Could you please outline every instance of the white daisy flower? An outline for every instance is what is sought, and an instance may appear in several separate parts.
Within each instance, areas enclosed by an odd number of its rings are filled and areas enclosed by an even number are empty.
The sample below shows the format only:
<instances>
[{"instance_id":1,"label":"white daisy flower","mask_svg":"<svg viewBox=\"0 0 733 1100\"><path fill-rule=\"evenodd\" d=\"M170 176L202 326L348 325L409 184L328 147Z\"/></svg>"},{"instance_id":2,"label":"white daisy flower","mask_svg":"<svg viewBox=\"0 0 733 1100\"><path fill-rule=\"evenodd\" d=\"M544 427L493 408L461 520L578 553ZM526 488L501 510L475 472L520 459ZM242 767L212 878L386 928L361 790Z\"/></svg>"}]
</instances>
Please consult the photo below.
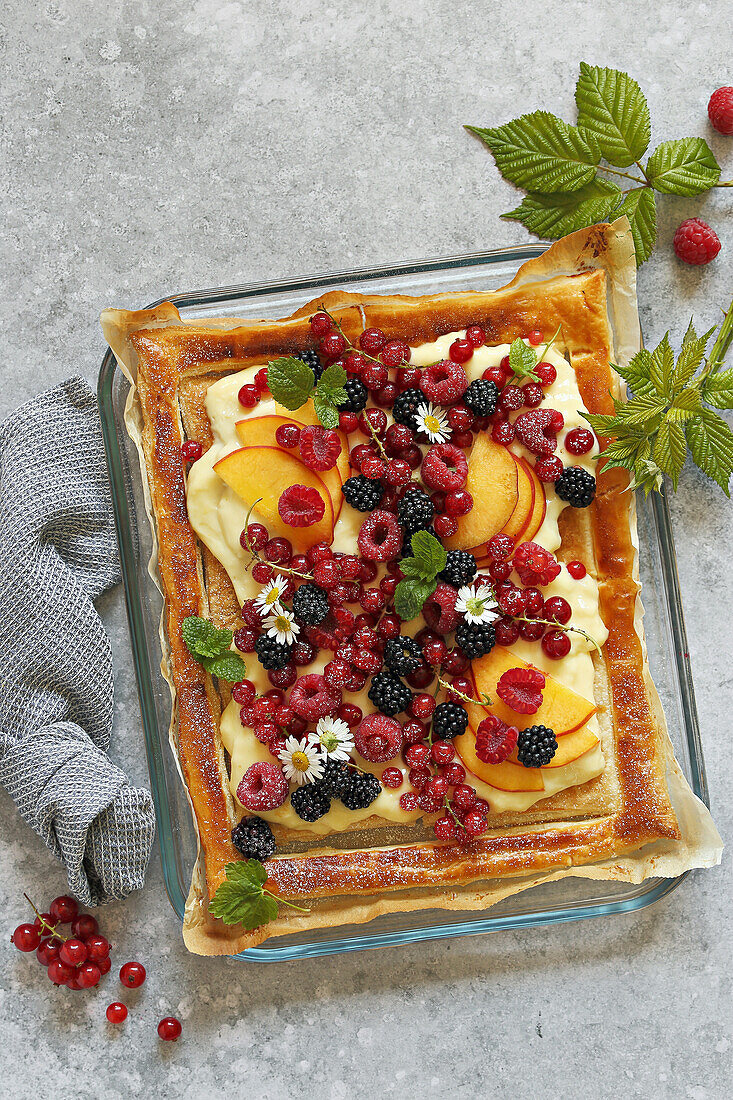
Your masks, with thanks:
<instances>
[{"instance_id":1,"label":"white daisy flower","mask_svg":"<svg viewBox=\"0 0 733 1100\"><path fill-rule=\"evenodd\" d=\"M281 644L291 644L295 641L295 637L300 631L300 627L295 621L291 612L278 606L264 621L268 636L274 638Z\"/></svg>"},{"instance_id":2,"label":"white daisy flower","mask_svg":"<svg viewBox=\"0 0 733 1100\"><path fill-rule=\"evenodd\" d=\"M315 731L309 732L308 737L311 743L319 745L326 757L336 760L348 760L355 746L349 726L343 721L337 718L325 717L318 721Z\"/></svg>"},{"instance_id":3,"label":"white daisy flower","mask_svg":"<svg viewBox=\"0 0 733 1100\"><path fill-rule=\"evenodd\" d=\"M450 431L446 413L438 409L429 401L418 406L415 415L415 420L419 429L427 435L431 443L445 443L450 437Z\"/></svg>"},{"instance_id":4,"label":"white daisy flower","mask_svg":"<svg viewBox=\"0 0 733 1100\"><path fill-rule=\"evenodd\" d=\"M293 736L289 736L278 755L283 767L284 775L299 786L317 781L323 774L325 763L320 747L309 743L306 738L299 740Z\"/></svg>"},{"instance_id":5,"label":"white daisy flower","mask_svg":"<svg viewBox=\"0 0 733 1100\"><path fill-rule=\"evenodd\" d=\"M484 584L465 585L459 589L456 601L456 610L463 614L468 623L491 623L499 617L498 607L491 587Z\"/></svg>"},{"instance_id":6,"label":"white daisy flower","mask_svg":"<svg viewBox=\"0 0 733 1100\"><path fill-rule=\"evenodd\" d=\"M260 610L261 614L266 614L280 611L282 606L281 602L287 587L288 582L286 578L282 576L277 576L270 580L261 590L254 600L254 605Z\"/></svg>"}]
</instances>

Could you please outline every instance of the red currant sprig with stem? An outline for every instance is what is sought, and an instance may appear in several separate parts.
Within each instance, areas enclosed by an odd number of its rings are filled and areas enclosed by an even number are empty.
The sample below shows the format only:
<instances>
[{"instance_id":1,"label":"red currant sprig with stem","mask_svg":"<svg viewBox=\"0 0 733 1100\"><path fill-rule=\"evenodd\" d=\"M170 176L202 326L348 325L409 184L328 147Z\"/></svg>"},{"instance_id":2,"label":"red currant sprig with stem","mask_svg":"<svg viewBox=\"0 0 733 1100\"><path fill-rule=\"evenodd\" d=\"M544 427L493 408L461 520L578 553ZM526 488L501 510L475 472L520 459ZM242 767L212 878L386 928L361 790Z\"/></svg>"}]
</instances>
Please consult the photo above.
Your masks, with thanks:
<instances>
[{"instance_id":1,"label":"red currant sprig with stem","mask_svg":"<svg viewBox=\"0 0 733 1100\"><path fill-rule=\"evenodd\" d=\"M512 619L519 622L534 623L549 627L555 630L566 633L576 633L584 637L599 654L602 654L602 649L598 642L589 634L581 628L568 624L563 624L555 620L534 619L523 615L512 615Z\"/></svg>"},{"instance_id":2,"label":"red currant sprig with stem","mask_svg":"<svg viewBox=\"0 0 733 1100\"><path fill-rule=\"evenodd\" d=\"M23 896L33 910L39 923L41 935L56 939L62 942L66 942L70 937L64 935L59 931L57 926L49 924L46 920L44 916L37 908L27 894L24 891Z\"/></svg>"},{"instance_id":3,"label":"red currant sprig with stem","mask_svg":"<svg viewBox=\"0 0 733 1100\"><path fill-rule=\"evenodd\" d=\"M248 553L251 555L250 560L245 567L248 572L254 564L260 562L268 565L275 572L298 578L304 580L313 580L312 575L291 568L283 565L270 562L265 562L256 549L252 546L248 530L250 518L256 506L264 498L258 498L249 508L245 520L243 531Z\"/></svg>"}]
</instances>

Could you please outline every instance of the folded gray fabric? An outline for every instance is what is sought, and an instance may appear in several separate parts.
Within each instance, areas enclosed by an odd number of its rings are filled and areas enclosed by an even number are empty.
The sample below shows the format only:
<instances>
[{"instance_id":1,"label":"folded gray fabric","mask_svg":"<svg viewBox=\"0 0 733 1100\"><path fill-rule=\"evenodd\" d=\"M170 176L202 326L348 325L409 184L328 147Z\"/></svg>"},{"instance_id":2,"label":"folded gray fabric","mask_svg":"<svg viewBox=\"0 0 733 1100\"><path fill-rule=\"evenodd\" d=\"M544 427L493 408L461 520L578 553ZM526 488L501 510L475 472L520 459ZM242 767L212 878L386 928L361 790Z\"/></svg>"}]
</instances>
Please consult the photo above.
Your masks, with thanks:
<instances>
[{"instance_id":1,"label":"folded gray fabric","mask_svg":"<svg viewBox=\"0 0 733 1100\"><path fill-rule=\"evenodd\" d=\"M150 793L130 786L125 774L106 757L113 717L113 674L110 644L92 601L120 579L108 481L96 399L87 382L75 377L27 403L10 416L0 430L0 778L26 820L65 865L71 891L86 905L124 896L142 886L154 835L154 815Z\"/></svg>"}]
</instances>

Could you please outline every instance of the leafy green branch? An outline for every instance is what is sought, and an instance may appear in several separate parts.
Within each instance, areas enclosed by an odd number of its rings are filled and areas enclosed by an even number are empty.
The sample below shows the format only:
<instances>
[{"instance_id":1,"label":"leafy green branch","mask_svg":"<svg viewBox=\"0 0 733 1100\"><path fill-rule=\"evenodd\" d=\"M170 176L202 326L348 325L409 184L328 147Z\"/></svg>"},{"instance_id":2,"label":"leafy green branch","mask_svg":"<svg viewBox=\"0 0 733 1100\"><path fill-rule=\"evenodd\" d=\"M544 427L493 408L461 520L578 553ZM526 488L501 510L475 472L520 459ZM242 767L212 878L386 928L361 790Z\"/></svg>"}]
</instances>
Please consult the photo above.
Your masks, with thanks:
<instances>
[{"instance_id":1,"label":"leafy green branch","mask_svg":"<svg viewBox=\"0 0 733 1100\"><path fill-rule=\"evenodd\" d=\"M278 914L278 902L300 912L309 912L309 910L279 897L263 886L268 876L266 870L260 861L251 859L228 864L225 869L225 880L219 886L209 904L210 913L227 924L242 924L245 930L252 930L272 921Z\"/></svg>"}]
</instances>

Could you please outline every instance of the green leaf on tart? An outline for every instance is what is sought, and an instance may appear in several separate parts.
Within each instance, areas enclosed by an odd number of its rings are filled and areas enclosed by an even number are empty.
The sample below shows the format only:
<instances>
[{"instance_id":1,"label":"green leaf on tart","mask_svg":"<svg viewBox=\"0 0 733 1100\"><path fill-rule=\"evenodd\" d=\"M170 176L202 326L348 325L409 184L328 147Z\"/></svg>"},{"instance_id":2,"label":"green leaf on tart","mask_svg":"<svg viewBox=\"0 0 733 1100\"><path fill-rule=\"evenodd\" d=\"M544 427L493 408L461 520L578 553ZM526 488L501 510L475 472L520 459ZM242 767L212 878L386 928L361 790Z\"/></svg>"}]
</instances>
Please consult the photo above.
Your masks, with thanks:
<instances>
[{"instance_id":1,"label":"green leaf on tart","mask_svg":"<svg viewBox=\"0 0 733 1100\"><path fill-rule=\"evenodd\" d=\"M545 111L534 111L495 128L465 127L487 144L501 173L508 181L528 190L543 193L575 191L593 181L600 158L598 150L592 147L578 128Z\"/></svg>"},{"instance_id":2,"label":"green leaf on tart","mask_svg":"<svg viewBox=\"0 0 733 1100\"><path fill-rule=\"evenodd\" d=\"M267 369L267 383L273 397L277 403L292 411L301 407L311 397L315 384L315 376L310 367L301 360L291 356L277 358L269 363Z\"/></svg>"},{"instance_id":3,"label":"green leaf on tart","mask_svg":"<svg viewBox=\"0 0 733 1100\"><path fill-rule=\"evenodd\" d=\"M630 361L627 366L616 365L615 369L628 384L635 395L650 394L654 392L654 387L651 381L651 353L646 349L641 349Z\"/></svg>"},{"instance_id":4,"label":"green leaf on tart","mask_svg":"<svg viewBox=\"0 0 733 1100\"><path fill-rule=\"evenodd\" d=\"M333 430L337 428L339 424L339 413L333 405L324 401L324 400L316 394L313 399L314 410L322 426L327 429Z\"/></svg>"},{"instance_id":5,"label":"green leaf on tart","mask_svg":"<svg viewBox=\"0 0 733 1100\"><path fill-rule=\"evenodd\" d=\"M615 69L593 66L581 61L575 96L578 112L578 126L589 140L596 141L604 160L617 167L629 167L647 151L651 135L650 115L647 102L637 82L625 73Z\"/></svg>"},{"instance_id":6,"label":"green leaf on tart","mask_svg":"<svg viewBox=\"0 0 733 1100\"><path fill-rule=\"evenodd\" d=\"M659 192L687 196L691 196L707 191L718 182L720 175L720 168L714 155L704 139L697 136L661 143L647 161L646 172L653 187Z\"/></svg>"},{"instance_id":7,"label":"green leaf on tart","mask_svg":"<svg viewBox=\"0 0 733 1100\"><path fill-rule=\"evenodd\" d=\"M520 338L516 338L510 345L509 358L509 365L514 375L514 380L530 380L538 383L539 379L535 372L538 360L537 352Z\"/></svg>"},{"instance_id":8,"label":"green leaf on tart","mask_svg":"<svg viewBox=\"0 0 733 1100\"><path fill-rule=\"evenodd\" d=\"M624 215L628 218L630 225L635 248L637 266L641 266L650 256L656 239L656 208L654 194L651 188L644 186L630 191L615 212L616 217Z\"/></svg>"},{"instance_id":9,"label":"green leaf on tart","mask_svg":"<svg viewBox=\"0 0 733 1100\"><path fill-rule=\"evenodd\" d=\"M733 433L723 419L711 410L703 409L700 415L685 422L684 430L693 460L700 470L718 483L728 497L730 496L729 483L733 468Z\"/></svg>"},{"instance_id":10,"label":"green leaf on tart","mask_svg":"<svg viewBox=\"0 0 733 1100\"><path fill-rule=\"evenodd\" d=\"M557 239L576 230L609 218L621 200L621 190L613 183L598 177L577 191L546 194L530 191L519 206L501 217L507 220L517 220L531 232L545 239Z\"/></svg>"},{"instance_id":11,"label":"green leaf on tart","mask_svg":"<svg viewBox=\"0 0 733 1100\"><path fill-rule=\"evenodd\" d=\"M433 580L439 572L445 568L447 560L447 552L437 538L428 531L420 530L412 535L410 542L413 553L413 559L425 580ZM411 559L407 558L401 563L401 567Z\"/></svg>"},{"instance_id":12,"label":"green leaf on tart","mask_svg":"<svg viewBox=\"0 0 733 1100\"><path fill-rule=\"evenodd\" d=\"M209 673L221 680L235 683L245 678L247 674L247 668L243 659L233 652L226 652L212 658L205 659L201 662Z\"/></svg>"},{"instance_id":13,"label":"green leaf on tart","mask_svg":"<svg viewBox=\"0 0 733 1100\"><path fill-rule=\"evenodd\" d=\"M332 364L323 373L316 385L316 389L313 399L315 412L322 425L328 429L334 429L338 427L339 420L338 405L347 400L347 392L344 387L348 376L343 366Z\"/></svg>"},{"instance_id":14,"label":"green leaf on tart","mask_svg":"<svg viewBox=\"0 0 733 1100\"><path fill-rule=\"evenodd\" d=\"M437 583L434 579L430 581L410 577L400 581L396 588L394 602L395 611L403 621L410 621L418 615L425 602L435 590Z\"/></svg>"},{"instance_id":15,"label":"green leaf on tart","mask_svg":"<svg viewBox=\"0 0 733 1100\"><path fill-rule=\"evenodd\" d=\"M225 870L226 878L219 886L209 904L210 913L227 924L241 924L246 930L250 931L272 921L278 914L277 902L272 894L263 888L268 874L262 864L254 859L228 864Z\"/></svg>"},{"instance_id":16,"label":"green leaf on tart","mask_svg":"<svg viewBox=\"0 0 733 1100\"><path fill-rule=\"evenodd\" d=\"M198 660L217 657L224 651L228 650L233 640L233 635L230 630L217 628L213 623L206 619L196 616L189 616L182 621L182 633L183 639L191 655Z\"/></svg>"}]
</instances>

